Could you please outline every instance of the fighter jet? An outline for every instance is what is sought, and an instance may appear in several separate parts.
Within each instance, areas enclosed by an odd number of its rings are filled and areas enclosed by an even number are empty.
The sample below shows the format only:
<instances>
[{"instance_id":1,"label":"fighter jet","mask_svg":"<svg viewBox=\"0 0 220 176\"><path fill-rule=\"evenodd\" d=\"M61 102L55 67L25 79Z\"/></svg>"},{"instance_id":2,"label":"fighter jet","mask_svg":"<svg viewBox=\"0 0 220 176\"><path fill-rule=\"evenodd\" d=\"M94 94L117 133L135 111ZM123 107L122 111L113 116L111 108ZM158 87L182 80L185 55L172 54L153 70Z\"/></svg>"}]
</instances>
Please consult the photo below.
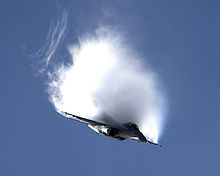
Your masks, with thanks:
<instances>
[{"instance_id":1,"label":"fighter jet","mask_svg":"<svg viewBox=\"0 0 220 176\"><path fill-rule=\"evenodd\" d=\"M108 123L103 123L91 120L74 115L67 112L60 112L62 113L66 116L71 119L73 119L86 124L93 130L97 133L100 134L114 138L120 140L130 139L133 140L140 142L147 142L155 145L161 147L161 145L148 140L146 138L140 131L138 127L135 123L130 122L122 124L119 123L114 120L110 117L108 116L104 121Z\"/></svg>"}]
</instances>

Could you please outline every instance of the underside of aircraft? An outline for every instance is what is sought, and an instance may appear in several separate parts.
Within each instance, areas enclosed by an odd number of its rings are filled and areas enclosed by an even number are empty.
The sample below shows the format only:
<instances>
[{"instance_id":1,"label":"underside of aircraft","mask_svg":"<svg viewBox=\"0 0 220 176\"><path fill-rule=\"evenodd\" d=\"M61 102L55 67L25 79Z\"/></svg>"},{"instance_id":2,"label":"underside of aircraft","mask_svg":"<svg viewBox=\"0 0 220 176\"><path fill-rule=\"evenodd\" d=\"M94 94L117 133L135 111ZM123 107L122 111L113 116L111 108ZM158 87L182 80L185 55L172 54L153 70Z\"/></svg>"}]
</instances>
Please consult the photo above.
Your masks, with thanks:
<instances>
[{"instance_id":1,"label":"underside of aircraft","mask_svg":"<svg viewBox=\"0 0 220 176\"><path fill-rule=\"evenodd\" d=\"M89 125L87 126L96 132L96 133L100 134L120 140L130 139L133 140L140 142L147 142L161 147L161 145L153 142L149 140L147 140L145 136L141 133L138 127L135 123L131 122L121 124L115 121L108 116L108 119L109 123L104 123L95 121L71 114L67 112L62 112L63 114L69 118L73 119L86 124ZM111 120L111 124L110 122Z\"/></svg>"}]
</instances>

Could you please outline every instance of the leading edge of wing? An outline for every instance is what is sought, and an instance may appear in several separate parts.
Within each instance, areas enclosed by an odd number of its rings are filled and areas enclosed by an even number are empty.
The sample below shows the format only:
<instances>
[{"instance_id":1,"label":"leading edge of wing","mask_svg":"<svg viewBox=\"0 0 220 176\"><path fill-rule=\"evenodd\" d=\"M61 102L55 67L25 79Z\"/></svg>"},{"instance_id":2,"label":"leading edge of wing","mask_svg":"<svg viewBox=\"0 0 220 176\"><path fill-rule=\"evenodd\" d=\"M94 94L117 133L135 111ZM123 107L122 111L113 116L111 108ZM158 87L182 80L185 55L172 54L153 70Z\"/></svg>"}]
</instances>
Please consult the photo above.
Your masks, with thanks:
<instances>
[{"instance_id":1,"label":"leading edge of wing","mask_svg":"<svg viewBox=\"0 0 220 176\"><path fill-rule=\"evenodd\" d=\"M146 142L150 144L156 145L157 146L162 147L162 145L157 143L155 143L151 141L147 140Z\"/></svg>"},{"instance_id":2,"label":"leading edge of wing","mask_svg":"<svg viewBox=\"0 0 220 176\"><path fill-rule=\"evenodd\" d=\"M70 113L61 111L61 113L62 113L70 118L74 120L76 120L83 123L87 124L96 125L105 125L106 127L106 124L98 122L88 119L75 115L71 114Z\"/></svg>"}]
</instances>

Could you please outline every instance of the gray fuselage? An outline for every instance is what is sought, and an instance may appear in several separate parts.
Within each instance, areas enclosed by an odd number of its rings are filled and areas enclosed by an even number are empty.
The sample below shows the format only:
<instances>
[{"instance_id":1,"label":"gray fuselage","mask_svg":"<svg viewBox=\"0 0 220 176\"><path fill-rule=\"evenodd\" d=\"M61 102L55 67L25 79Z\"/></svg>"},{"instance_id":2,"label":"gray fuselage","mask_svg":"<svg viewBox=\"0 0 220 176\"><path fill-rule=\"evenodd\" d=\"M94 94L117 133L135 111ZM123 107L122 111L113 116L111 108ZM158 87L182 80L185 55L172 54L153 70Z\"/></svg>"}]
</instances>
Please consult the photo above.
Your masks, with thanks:
<instances>
[{"instance_id":1,"label":"gray fuselage","mask_svg":"<svg viewBox=\"0 0 220 176\"><path fill-rule=\"evenodd\" d=\"M101 125L94 125L88 124L89 127L96 132L96 133L105 135L106 136L112 137L116 139L122 140L126 139L130 139L135 140L141 142L145 142L147 141L145 137L139 130L136 124L132 123L127 123L119 126L115 126Z\"/></svg>"}]
</instances>

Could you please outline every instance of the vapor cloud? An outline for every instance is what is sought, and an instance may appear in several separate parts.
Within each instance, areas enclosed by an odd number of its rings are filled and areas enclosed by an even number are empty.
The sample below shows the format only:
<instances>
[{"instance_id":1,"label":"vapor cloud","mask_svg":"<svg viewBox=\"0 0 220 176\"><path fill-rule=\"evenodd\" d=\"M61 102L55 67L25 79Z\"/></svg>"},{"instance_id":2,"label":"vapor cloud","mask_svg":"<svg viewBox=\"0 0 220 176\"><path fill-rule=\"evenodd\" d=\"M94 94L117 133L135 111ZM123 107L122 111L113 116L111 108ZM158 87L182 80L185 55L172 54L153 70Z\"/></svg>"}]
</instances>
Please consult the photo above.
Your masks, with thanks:
<instances>
[{"instance_id":1,"label":"vapor cloud","mask_svg":"<svg viewBox=\"0 0 220 176\"><path fill-rule=\"evenodd\" d=\"M54 55L59 45L67 30L67 23L68 11L63 11L63 12L59 17L56 23L53 22L55 21L51 21L49 31L47 35L45 45L38 50L35 54L35 55L40 56L44 55L43 56L42 62L38 65L38 72L40 73L44 73L45 69L46 71L51 59Z\"/></svg>"},{"instance_id":2,"label":"vapor cloud","mask_svg":"<svg viewBox=\"0 0 220 176\"><path fill-rule=\"evenodd\" d=\"M91 119L100 120L100 116L105 112L115 120L121 123L130 122L134 122L139 126L142 133L150 140L157 142L161 133L165 116L165 107L166 103L156 75L150 68L143 65L143 60L146 58L141 58L131 47L127 46L119 33L112 29L105 27L100 27L95 34L88 36L80 36L79 44L69 44L68 49L73 63L57 65L53 71L48 73L50 79L47 83L50 100L56 108L57 112L64 111ZM67 16L64 14L54 29L50 29L50 42L46 54L46 66L48 65L67 27Z\"/></svg>"}]
</instances>

